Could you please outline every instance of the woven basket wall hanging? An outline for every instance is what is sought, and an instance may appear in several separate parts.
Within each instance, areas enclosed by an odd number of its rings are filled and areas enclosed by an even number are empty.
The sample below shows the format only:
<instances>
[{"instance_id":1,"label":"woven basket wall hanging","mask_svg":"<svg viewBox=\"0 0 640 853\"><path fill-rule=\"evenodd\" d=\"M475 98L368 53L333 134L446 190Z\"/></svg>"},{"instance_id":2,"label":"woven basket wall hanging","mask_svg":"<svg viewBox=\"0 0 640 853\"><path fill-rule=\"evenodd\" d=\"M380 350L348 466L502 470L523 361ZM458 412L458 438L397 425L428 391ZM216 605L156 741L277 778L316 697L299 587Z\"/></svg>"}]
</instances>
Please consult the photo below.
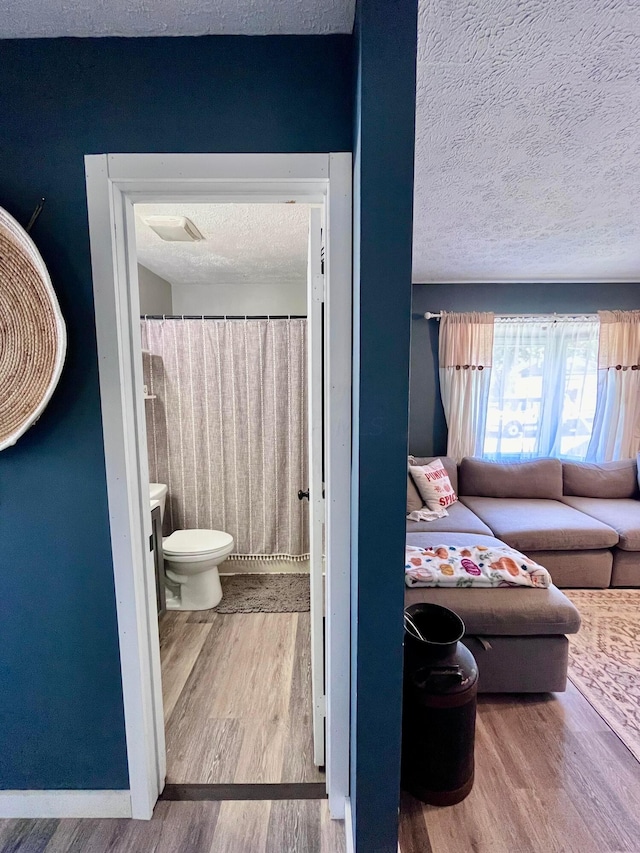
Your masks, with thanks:
<instances>
[{"instance_id":1,"label":"woven basket wall hanging","mask_svg":"<svg viewBox=\"0 0 640 853\"><path fill-rule=\"evenodd\" d=\"M66 350L66 330L55 293L45 265L34 243L23 228L4 209L0 208L0 450L10 447L37 421L50 399L60 377Z\"/></svg>"}]
</instances>

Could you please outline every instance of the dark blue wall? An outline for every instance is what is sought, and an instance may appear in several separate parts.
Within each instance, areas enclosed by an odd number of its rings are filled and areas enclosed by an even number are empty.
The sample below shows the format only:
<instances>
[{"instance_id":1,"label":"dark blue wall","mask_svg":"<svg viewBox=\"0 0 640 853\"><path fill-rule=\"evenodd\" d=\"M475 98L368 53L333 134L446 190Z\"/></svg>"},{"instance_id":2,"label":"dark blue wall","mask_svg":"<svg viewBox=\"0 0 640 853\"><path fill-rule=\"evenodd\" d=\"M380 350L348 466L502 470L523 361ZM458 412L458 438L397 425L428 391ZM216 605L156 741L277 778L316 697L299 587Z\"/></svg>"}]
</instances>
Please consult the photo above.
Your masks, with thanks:
<instances>
[{"instance_id":1,"label":"dark blue wall","mask_svg":"<svg viewBox=\"0 0 640 853\"><path fill-rule=\"evenodd\" d=\"M352 761L351 800L357 853L397 853L397 830L400 754L405 515L411 269L417 3L413 0L361 0L357 6L355 35L356 89L354 144L354 469L352 623Z\"/></svg>"},{"instance_id":2,"label":"dark blue wall","mask_svg":"<svg viewBox=\"0 0 640 853\"><path fill-rule=\"evenodd\" d=\"M497 313L570 313L574 312L589 313L607 309L640 309L640 283L598 283L488 284L418 284L413 287L411 343L410 452L416 455L441 455L446 453L447 435L446 423L441 403L438 373L438 323L434 320L427 321L423 317L424 312L453 311L493 311Z\"/></svg>"},{"instance_id":3,"label":"dark blue wall","mask_svg":"<svg viewBox=\"0 0 640 853\"><path fill-rule=\"evenodd\" d=\"M68 325L69 353L60 386L41 420L15 447L0 454L0 580L3 604L0 631L0 788L128 788L100 412L83 159L86 153L149 152L325 152L352 149L352 37L314 37L128 39L0 41L0 204L25 224L40 195L47 196L46 206L32 234L47 263Z\"/></svg>"}]
</instances>

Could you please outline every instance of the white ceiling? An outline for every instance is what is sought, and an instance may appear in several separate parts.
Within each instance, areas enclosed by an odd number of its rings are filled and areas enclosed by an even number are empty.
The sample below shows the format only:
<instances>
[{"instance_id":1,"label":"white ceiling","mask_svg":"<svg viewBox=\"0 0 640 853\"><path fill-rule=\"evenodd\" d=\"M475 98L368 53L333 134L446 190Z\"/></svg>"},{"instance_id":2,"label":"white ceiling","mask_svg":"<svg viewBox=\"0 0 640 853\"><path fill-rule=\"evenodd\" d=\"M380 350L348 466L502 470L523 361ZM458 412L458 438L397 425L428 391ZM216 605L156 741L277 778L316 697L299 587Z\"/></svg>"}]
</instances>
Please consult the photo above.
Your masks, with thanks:
<instances>
[{"instance_id":1,"label":"white ceiling","mask_svg":"<svg viewBox=\"0 0 640 853\"><path fill-rule=\"evenodd\" d=\"M232 34L257 35L350 33L353 27L355 0L194 0L109 0L0 0L0 38L53 37L67 36L84 37L107 36L187 36L213 34L227 35Z\"/></svg>"},{"instance_id":2,"label":"white ceiling","mask_svg":"<svg viewBox=\"0 0 640 853\"><path fill-rule=\"evenodd\" d=\"M589 281L640 280L640 0L420 0L419 21L414 248L413 281ZM255 34L352 32L355 0L108 0L0 0L0 37L54 36ZM188 267L196 279L210 273L240 281L256 272L260 252L242 269L225 257L224 237L216 267L209 268L202 258ZM281 275L299 268L283 247ZM276 230L263 248L271 253L278 243Z\"/></svg>"},{"instance_id":3,"label":"white ceiling","mask_svg":"<svg viewBox=\"0 0 640 853\"><path fill-rule=\"evenodd\" d=\"M136 243L139 263L176 286L193 285L261 285L306 282L309 205L284 204L139 204L135 206L136 222ZM196 225L205 239L199 242L165 242L141 220L148 215L186 216Z\"/></svg>"},{"instance_id":4,"label":"white ceiling","mask_svg":"<svg viewBox=\"0 0 640 853\"><path fill-rule=\"evenodd\" d=\"M421 0L418 73L415 218L413 278L415 282L570 280L640 280L640 3L635 0L476 0Z\"/></svg>"}]
</instances>

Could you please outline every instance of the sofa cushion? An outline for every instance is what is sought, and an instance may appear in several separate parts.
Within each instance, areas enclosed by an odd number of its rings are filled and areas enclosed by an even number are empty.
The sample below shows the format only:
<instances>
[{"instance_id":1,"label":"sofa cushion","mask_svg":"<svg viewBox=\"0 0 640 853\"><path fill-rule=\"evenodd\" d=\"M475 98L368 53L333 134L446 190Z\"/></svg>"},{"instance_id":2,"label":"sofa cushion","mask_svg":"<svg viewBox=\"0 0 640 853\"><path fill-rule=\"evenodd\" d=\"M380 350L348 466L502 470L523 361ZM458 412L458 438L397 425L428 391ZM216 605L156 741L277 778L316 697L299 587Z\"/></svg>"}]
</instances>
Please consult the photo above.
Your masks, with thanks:
<instances>
[{"instance_id":1,"label":"sofa cushion","mask_svg":"<svg viewBox=\"0 0 640 853\"><path fill-rule=\"evenodd\" d=\"M618 535L613 528L559 501L532 499L512 499L463 496L460 500L488 525L496 536L511 546L525 553L543 550L586 550L612 547L618 543Z\"/></svg>"},{"instance_id":2,"label":"sofa cushion","mask_svg":"<svg viewBox=\"0 0 640 853\"><path fill-rule=\"evenodd\" d=\"M569 496L612 499L634 498L638 497L638 471L636 459L623 460L601 463L589 463L563 462L562 466L563 476L563 494Z\"/></svg>"},{"instance_id":3,"label":"sofa cushion","mask_svg":"<svg viewBox=\"0 0 640 853\"><path fill-rule=\"evenodd\" d=\"M459 486L458 495L477 496L493 498L518 498L559 499L562 495L562 463L557 459L545 458L526 462L510 463L497 463L469 457L461 461L458 480Z\"/></svg>"},{"instance_id":4,"label":"sofa cushion","mask_svg":"<svg viewBox=\"0 0 640 853\"><path fill-rule=\"evenodd\" d=\"M603 499L588 497L573 497L565 496L562 502L612 527L619 535L618 547L623 550L630 551L640 551L640 500L626 499Z\"/></svg>"},{"instance_id":5,"label":"sofa cushion","mask_svg":"<svg viewBox=\"0 0 640 853\"><path fill-rule=\"evenodd\" d=\"M456 462L452 458L445 456L435 456L423 457L409 456L409 464L414 465L421 466L430 464L439 459L442 463L447 472L453 489L456 494L458 493L458 467Z\"/></svg>"},{"instance_id":6,"label":"sofa cushion","mask_svg":"<svg viewBox=\"0 0 640 853\"><path fill-rule=\"evenodd\" d=\"M478 636L561 635L578 632L580 625L580 616L576 607L562 592L553 585L547 589L512 588L508 589L446 588L414 588L405 590L405 605L427 602L441 605L449 608L459 615L464 623L466 636Z\"/></svg>"},{"instance_id":7,"label":"sofa cushion","mask_svg":"<svg viewBox=\"0 0 640 853\"><path fill-rule=\"evenodd\" d=\"M407 473L407 514L414 511L418 511L422 509L423 505L422 499L410 475Z\"/></svg>"},{"instance_id":8,"label":"sofa cushion","mask_svg":"<svg viewBox=\"0 0 640 853\"><path fill-rule=\"evenodd\" d=\"M458 501L447 508L448 516L430 521L406 521L407 532L417 533L423 531L429 533L434 533L439 531L450 532L465 532L491 535L491 529L467 507Z\"/></svg>"},{"instance_id":9,"label":"sofa cushion","mask_svg":"<svg viewBox=\"0 0 640 853\"><path fill-rule=\"evenodd\" d=\"M613 569L610 587L640 587L640 553L616 549L613 550Z\"/></svg>"},{"instance_id":10,"label":"sofa cushion","mask_svg":"<svg viewBox=\"0 0 640 853\"><path fill-rule=\"evenodd\" d=\"M584 550L555 550L531 551L526 554L549 571L553 582L559 589L572 588L588 588L605 589L609 587L612 575L613 555L611 548Z\"/></svg>"},{"instance_id":11,"label":"sofa cushion","mask_svg":"<svg viewBox=\"0 0 640 853\"><path fill-rule=\"evenodd\" d=\"M491 534L483 534L467 531L463 532L437 531L435 536L428 536L425 532L411 531L407 531L406 540L406 544L421 547L430 547L433 545L482 545L491 546L504 545L504 542Z\"/></svg>"},{"instance_id":12,"label":"sofa cushion","mask_svg":"<svg viewBox=\"0 0 640 853\"><path fill-rule=\"evenodd\" d=\"M477 662L479 674L478 687L479 694L503 693L544 693L565 691L567 686L568 653L569 642L566 635L504 636L493 636L489 638L489 648L485 648L481 638L472 636L463 638L462 642L470 650Z\"/></svg>"}]
</instances>

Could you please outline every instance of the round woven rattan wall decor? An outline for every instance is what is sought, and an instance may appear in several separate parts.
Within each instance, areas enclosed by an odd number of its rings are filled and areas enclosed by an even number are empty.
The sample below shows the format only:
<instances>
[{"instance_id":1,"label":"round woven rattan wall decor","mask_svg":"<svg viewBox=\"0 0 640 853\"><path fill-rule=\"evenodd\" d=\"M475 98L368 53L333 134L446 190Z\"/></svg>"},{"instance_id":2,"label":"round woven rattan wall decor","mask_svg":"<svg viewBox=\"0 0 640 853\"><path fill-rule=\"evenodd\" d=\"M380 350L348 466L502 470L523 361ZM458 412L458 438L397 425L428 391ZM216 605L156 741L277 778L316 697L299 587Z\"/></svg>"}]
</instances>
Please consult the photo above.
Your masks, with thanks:
<instances>
[{"instance_id":1,"label":"round woven rattan wall decor","mask_svg":"<svg viewBox=\"0 0 640 853\"><path fill-rule=\"evenodd\" d=\"M55 293L45 265L35 245L26 232L4 209L0 208L0 450L10 447L37 421L50 399L60 377L66 350L66 330Z\"/></svg>"}]
</instances>

